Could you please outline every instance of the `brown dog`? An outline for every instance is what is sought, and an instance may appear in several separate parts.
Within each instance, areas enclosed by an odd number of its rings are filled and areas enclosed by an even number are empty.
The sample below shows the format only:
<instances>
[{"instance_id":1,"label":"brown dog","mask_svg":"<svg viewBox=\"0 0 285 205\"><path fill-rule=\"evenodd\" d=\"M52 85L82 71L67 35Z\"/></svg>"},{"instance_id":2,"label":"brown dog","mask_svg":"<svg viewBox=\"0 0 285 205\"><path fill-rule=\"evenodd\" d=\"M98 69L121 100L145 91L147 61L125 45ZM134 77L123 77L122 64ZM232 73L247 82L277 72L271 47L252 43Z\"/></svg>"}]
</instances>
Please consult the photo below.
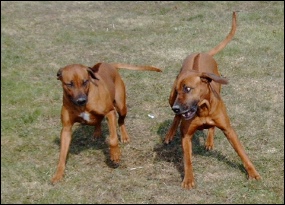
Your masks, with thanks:
<instances>
[{"instance_id":1,"label":"brown dog","mask_svg":"<svg viewBox=\"0 0 285 205\"><path fill-rule=\"evenodd\" d=\"M181 69L174 83L169 99L169 103L176 115L175 116L172 124L165 138L164 142L167 144L172 140L177 129L181 121L180 129L182 136L182 143L184 162L184 173L185 175L181 186L186 189L191 189L194 185L194 180L192 166L192 142L191 142L194 132L197 130L209 129L208 132L205 144L206 149L209 150L213 149L213 143L215 127L221 129L234 149L240 157L247 172L249 178L260 179L260 176L246 154L234 130L231 125L227 114L225 105L222 100L219 94L221 88L221 84L227 84L228 82L225 78L221 77L218 71L217 64L213 57L216 54L220 51L230 42L234 35L236 30L236 14L234 11L232 22L232 29L226 38L219 44L207 53L194 53L188 56L184 61Z\"/></svg>"},{"instance_id":2,"label":"brown dog","mask_svg":"<svg viewBox=\"0 0 285 205\"><path fill-rule=\"evenodd\" d=\"M53 184L59 181L63 178L68 151L71 141L72 131L72 127L75 122L96 126L95 127L94 137L99 137L101 134L101 122L106 115L108 123L110 137L109 141L110 153L110 157L113 162L118 163L120 159L121 152L118 143L118 138L116 128L116 110L119 116L118 121L121 134L121 141L125 143L130 141L124 122L127 113L125 85L117 70L119 68L124 68L132 70L144 70L161 72L161 70L157 68L149 66L137 66L125 64L115 63L110 64L106 63L98 63L91 68L78 64L69 65L58 70L57 79L61 80L63 89L63 102L61 114L61 118L62 124L59 161L57 169L51 181Z\"/></svg>"}]
</instances>

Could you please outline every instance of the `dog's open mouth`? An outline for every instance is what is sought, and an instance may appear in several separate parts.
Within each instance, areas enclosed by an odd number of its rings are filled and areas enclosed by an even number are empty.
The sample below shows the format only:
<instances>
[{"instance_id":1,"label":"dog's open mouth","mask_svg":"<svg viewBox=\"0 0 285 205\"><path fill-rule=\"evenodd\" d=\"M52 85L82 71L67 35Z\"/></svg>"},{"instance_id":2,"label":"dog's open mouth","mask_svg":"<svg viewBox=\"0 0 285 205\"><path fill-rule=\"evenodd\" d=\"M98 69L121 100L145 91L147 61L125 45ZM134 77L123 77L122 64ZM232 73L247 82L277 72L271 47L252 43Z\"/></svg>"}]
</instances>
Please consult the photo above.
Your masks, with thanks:
<instances>
[{"instance_id":1,"label":"dog's open mouth","mask_svg":"<svg viewBox=\"0 0 285 205\"><path fill-rule=\"evenodd\" d=\"M181 114L183 118L184 116L185 120L189 120L193 118L196 114L196 113L198 106L196 105L194 106L193 106L187 111Z\"/></svg>"}]
</instances>

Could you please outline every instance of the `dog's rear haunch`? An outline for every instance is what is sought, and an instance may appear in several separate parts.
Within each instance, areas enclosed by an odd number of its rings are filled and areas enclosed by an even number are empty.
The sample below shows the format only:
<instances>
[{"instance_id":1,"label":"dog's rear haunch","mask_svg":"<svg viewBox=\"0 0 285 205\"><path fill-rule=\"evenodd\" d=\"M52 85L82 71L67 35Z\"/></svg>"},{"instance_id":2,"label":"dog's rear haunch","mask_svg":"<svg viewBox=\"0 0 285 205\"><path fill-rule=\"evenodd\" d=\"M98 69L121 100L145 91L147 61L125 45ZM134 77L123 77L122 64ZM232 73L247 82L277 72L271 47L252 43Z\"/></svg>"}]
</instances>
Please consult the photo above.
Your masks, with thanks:
<instances>
[{"instance_id":1,"label":"dog's rear haunch","mask_svg":"<svg viewBox=\"0 0 285 205\"><path fill-rule=\"evenodd\" d=\"M220 51L230 42L234 35L236 30L236 14L234 11L232 21L232 29L226 38L219 44L207 53L194 53L186 57L182 65L180 72L174 82L169 99L169 103L175 115L171 126L166 135L164 142L167 144L172 140L179 125L182 137L182 143L184 163L184 178L182 182L182 187L186 189L190 189L195 186L192 165L192 138L196 130L208 129L207 138L205 144L205 148L209 150L213 149L214 143L213 144L214 138L215 127L221 129L228 140L241 159L249 177L257 180L261 178L259 174L245 152L245 151L240 142L237 135L231 125L226 109L225 105L220 96L221 84L226 84L229 82L219 74L217 64L213 57L216 54Z\"/></svg>"},{"instance_id":2,"label":"dog's rear haunch","mask_svg":"<svg viewBox=\"0 0 285 205\"><path fill-rule=\"evenodd\" d=\"M55 184L63 178L66 164L66 161L72 137L72 126L76 122L95 126L94 137L101 137L101 122L106 116L108 124L110 137L109 138L110 158L115 163L119 163L120 161L121 152L119 146L119 141L116 129L117 123L116 111L118 114L118 123L121 135L121 142L126 143L130 141L130 138L127 132L124 121L127 113L125 85L118 71L119 68L123 68L133 70L140 70L162 72L159 68L148 66L140 66L118 63L98 63L91 68L80 64L72 64L60 69L57 74L57 79L62 82L63 94L63 101L61 115L62 127L60 141L60 151L59 160L56 172L51 180L52 184Z\"/></svg>"}]
</instances>

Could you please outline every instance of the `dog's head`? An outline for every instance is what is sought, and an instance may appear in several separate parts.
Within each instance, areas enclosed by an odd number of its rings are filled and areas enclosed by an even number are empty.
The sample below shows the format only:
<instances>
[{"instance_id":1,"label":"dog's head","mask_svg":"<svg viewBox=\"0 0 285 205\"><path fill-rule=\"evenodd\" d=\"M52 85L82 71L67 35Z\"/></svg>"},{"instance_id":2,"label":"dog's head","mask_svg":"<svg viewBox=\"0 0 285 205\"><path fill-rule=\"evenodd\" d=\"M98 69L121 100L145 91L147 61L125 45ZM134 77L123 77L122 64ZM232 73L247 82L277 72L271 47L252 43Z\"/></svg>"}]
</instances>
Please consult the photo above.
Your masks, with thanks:
<instances>
[{"instance_id":1,"label":"dog's head","mask_svg":"<svg viewBox=\"0 0 285 205\"><path fill-rule=\"evenodd\" d=\"M88 93L90 85L90 81L97 79L94 73L90 68L83 65L77 64L72 64L59 69L57 73L57 79L61 81L64 93L75 105L79 106L83 106L87 103L88 99Z\"/></svg>"},{"instance_id":2,"label":"dog's head","mask_svg":"<svg viewBox=\"0 0 285 205\"><path fill-rule=\"evenodd\" d=\"M227 79L216 75L212 73L199 72L191 70L193 71L188 71L181 74L177 77L176 81L175 90L176 98L172 107L172 110L177 114L181 114L186 120L190 120L195 116L198 109L204 99L209 99L212 94L217 98L220 98L219 94L213 87L211 83L213 81L217 83L224 84L228 83Z\"/></svg>"}]
</instances>

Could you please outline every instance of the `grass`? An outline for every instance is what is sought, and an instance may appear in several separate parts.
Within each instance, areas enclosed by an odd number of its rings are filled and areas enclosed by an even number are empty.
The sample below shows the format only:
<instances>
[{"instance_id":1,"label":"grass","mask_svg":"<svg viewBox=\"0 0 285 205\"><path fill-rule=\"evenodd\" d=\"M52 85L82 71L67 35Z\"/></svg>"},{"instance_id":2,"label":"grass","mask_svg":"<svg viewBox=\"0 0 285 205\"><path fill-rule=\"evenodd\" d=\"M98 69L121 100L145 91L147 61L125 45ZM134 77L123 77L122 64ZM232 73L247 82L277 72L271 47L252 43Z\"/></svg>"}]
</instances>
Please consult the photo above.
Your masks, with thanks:
<instances>
[{"instance_id":1,"label":"grass","mask_svg":"<svg viewBox=\"0 0 285 205\"><path fill-rule=\"evenodd\" d=\"M284 2L170 2L28 2L2 2L1 1L1 203L31 203L35 204L48 203L182 203L186 204L225 203L284 204ZM228 142L220 130L216 131L214 151L206 152L203 147L205 136L202 131L197 132L193 140L193 165L196 187L191 190L183 190L180 185L183 177L183 167L181 141L178 133L173 142L167 146L163 145L162 140L171 122L173 114L168 104L168 98L172 84L185 57L192 52L207 51L219 43L228 34L231 24L231 16L233 10L238 10L238 25L236 35L223 51L215 56L221 73L230 80L230 84L222 87L222 97L226 104L231 121L247 153L262 177L262 181L248 181L240 159ZM122 152L122 162L118 168L110 167L108 148L104 141L108 136L107 123L103 123L103 138L95 142L91 139L93 127L76 125L73 129L73 140L71 146L64 179L61 183L51 186L50 180L56 168L59 153L60 113L62 98L62 88L56 78L56 73L59 68L72 63L80 63L91 66L100 61L152 65L162 68L163 73L120 70L127 89L128 116L125 122L132 141L128 144L120 144ZM153 114L155 118L150 118L147 114Z\"/></svg>"}]
</instances>

